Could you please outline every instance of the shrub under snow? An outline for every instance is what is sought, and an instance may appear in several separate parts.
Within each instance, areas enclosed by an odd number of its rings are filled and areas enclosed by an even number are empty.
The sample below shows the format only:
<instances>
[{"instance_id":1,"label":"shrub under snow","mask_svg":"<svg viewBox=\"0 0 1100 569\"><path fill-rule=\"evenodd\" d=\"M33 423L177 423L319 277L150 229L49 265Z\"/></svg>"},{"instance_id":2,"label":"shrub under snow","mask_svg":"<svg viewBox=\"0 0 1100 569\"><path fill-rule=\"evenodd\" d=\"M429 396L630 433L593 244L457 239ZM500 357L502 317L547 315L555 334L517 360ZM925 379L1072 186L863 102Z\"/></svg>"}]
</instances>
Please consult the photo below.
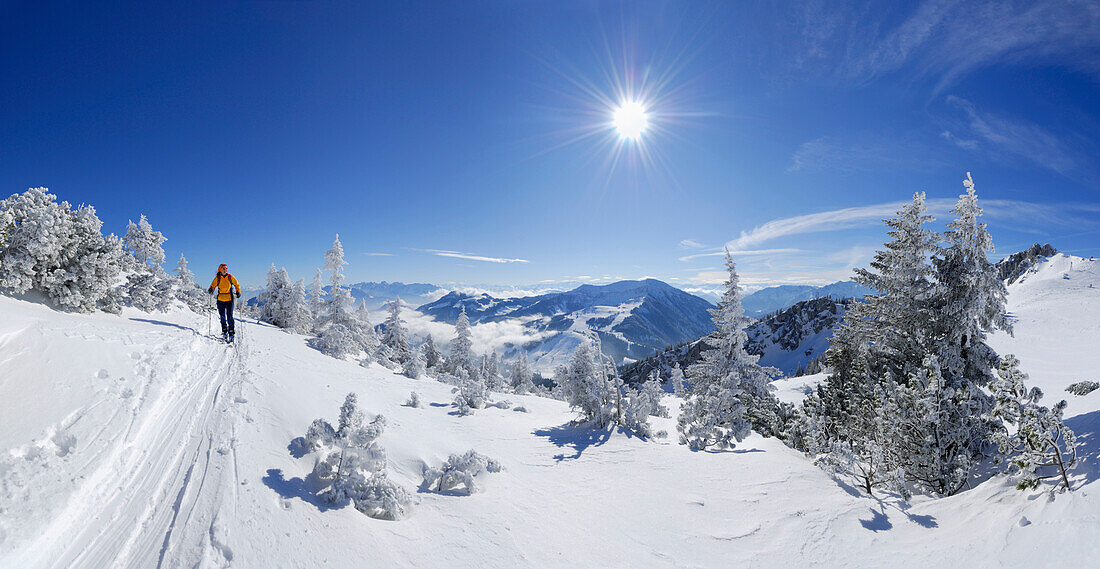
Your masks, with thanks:
<instances>
[{"instance_id":1,"label":"shrub under snow","mask_svg":"<svg viewBox=\"0 0 1100 569\"><path fill-rule=\"evenodd\" d=\"M483 473L496 473L502 470L501 465L495 460L480 454L471 449L462 455L452 454L445 463L438 468L425 468L422 488L439 492L449 491L462 486L466 494L476 493L478 489L474 479Z\"/></svg>"},{"instance_id":2,"label":"shrub under snow","mask_svg":"<svg viewBox=\"0 0 1100 569\"><path fill-rule=\"evenodd\" d=\"M316 453L318 458L312 475L326 486L319 494L321 498L337 506L352 503L356 509L374 518L396 520L404 516L411 503L409 493L386 477L386 453L378 441L384 429L385 419L380 415L366 425L358 408L356 394L349 393L341 409L337 429L323 419L317 419L310 426L302 443L306 450Z\"/></svg>"}]
</instances>

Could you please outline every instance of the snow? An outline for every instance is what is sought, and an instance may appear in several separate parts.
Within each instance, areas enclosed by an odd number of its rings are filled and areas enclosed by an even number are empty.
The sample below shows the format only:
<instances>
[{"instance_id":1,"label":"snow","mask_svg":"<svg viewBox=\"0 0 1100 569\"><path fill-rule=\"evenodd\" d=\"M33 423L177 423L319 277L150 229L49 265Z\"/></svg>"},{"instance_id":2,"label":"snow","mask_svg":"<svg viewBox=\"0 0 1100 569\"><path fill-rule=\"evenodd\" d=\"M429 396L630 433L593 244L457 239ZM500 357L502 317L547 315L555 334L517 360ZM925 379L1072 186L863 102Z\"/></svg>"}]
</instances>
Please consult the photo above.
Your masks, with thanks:
<instances>
[{"instance_id":1,"label":"snow","mask_svg":"<svg viewBox=\"0 0 1100 569\"><path fill-rule=\"evenodd\" d=\"M1016 353L1049 404L1068 398L1067 421L1084 443L1075 491L1048 502L1043 492L1020 492L1001 476L948 499L915 498L912 505L860 496L778 441L753 435L732 452L691 452L670 438L645 442L624 433L581 431L565 425L573 417L563 402L530 396L496 395L529 412L489 407L469 416L453 415L451 386L330 358L308 347L305 338L250 321L240 324L236 346L228 347L207 337L207 318L182 311L151 315L127 309L120 315L61 313L30 301L0 298L0 567L623 567L1026 567L1094 564L1093 542L1100 533L1100 391L1078 398L1063 391L1072 382L1100 378L1100 263L1061 255L1039 264L1009 289L1009 309L1016 321L1015 337L995 333L990 342L1001 353ZM331 509L306 491L312 461L292 456L287 445L318 417L332 421L347 392L356 392L367 418L384 413L388 426L381 439L389 460L389 476L418 500L401 522L372 519L350 507ZM478 477L478 494L418 492L425 465L436 466L471 449L500 462L503 471ZM821 375L777 381L779 399L792 402ZM655 418L652 426L675 433L674 419ZM420 394L422 408L404 406L412 390ZM675 418L679 399L666 399Z\"/></svg>"}]
</instances>

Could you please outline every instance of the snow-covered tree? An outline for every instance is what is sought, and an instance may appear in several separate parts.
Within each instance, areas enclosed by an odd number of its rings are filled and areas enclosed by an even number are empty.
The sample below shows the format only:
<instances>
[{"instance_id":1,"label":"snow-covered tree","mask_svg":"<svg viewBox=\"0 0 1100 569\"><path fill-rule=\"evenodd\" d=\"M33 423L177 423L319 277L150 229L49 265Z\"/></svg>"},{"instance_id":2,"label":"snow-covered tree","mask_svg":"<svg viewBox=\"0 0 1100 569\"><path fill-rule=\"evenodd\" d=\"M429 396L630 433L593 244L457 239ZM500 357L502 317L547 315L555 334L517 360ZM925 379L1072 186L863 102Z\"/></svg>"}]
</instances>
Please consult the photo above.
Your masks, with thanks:
<instances>
[{"instance_id":1,"label":"snow-covered tree","mask_svg":"<svg viewBox=\"0 0 1100 569\"><path fill-rule=\"evenodd\" d=\"M472 374L465 368L459 367L456 373L457 386L451 390L455 394L454 403L460 416L472 414L475 409L484 409L490 398L490 394L484 382L478 374Z\"/></svg>"},{"instance_id":2,"label":"snow-covered tree","mask_svg":"<svg viewBox=\"0 0 1100 569\"><path fill-rule=\"evenodd\" d=\"M495 351L482 356L481 366L481 376L485 382L488 389L495 391L499 391L503 390L505 383L503 376L500 371L500 361L499 356Z\"/></svg>"},{"instance_id":3,"label":"snow-covered tree","mask_svg":"<svg viewBox=\"0 0 1100 569\"><path fill-rule=\"evenodd\" d=\"M654 371L652 377L635 388L624 387L625 394L621 424L643 438L649 438L657 434L652 431L649 421L650 416L669 417L669 411L662 403L664 392L660 384L659 375ZM662 431L661 436L667 434Z\"/></svg>"},{"instance_id":4,"label":"snow-covered tree","mask_svg":"<svg viewBox=\"0 0 1100 569\"><path fill-rule=\"evenodd\" d=\"M518 394L523 394L531 392L534 388L531 370L526 353L521 352L512 365L511 372L509 381L512 391Z\"/></svg>"},{"instance_id":5,"label":"snow-covered tree","mask_svg":"<svg viewBox=\"0 0 1100 569\"><path fill-rule=\"evenodd\" d=\"M372 331L364 328L352 312L353 299L348 289L341 285L344 279L343 268L345 263L342 245L337 234L332 247L325 254L324 269L332 272L329 296L324 302L315 329L319 331L318 336L313 341L314 346L333 357L342 358L364 351L370 352L374 349L375 339Z\"/></svg>"},{"instance_id":6,"label":"snow-covered tree","mask_svg":"<svg viewBox=\"0 0 1100 569\"><path fill-rule=\"evenodd\" d=\"M188 268L188 261L181 252L180 258L177 264L175 277L176 281L176 298L188 306L188 308L195 312L202 312L211 308L210 297L205 292L194 280L194 273Z\"/></svg>"},{"instance_id":7,"label":"snow-covered tree","mask_svg":"<svg viewBox=\"0 0 1100 569\"><path fill-rule=\"evenodd\" d=\"M1006 288L995 265L989 261L988 254L994 251L993 241L984 224L979 221L982 211L978 205L973 181L968 171L964 184L967 193L961 195L952 212L956 214L944 236L947 244L934 261L942 292L936 304L936 352L940 359L948 385L956 389L970 382L984 388L995 378L994 371L998 364L998 356L986 342L988 332L997 328L1011 332L1011 326L1005 315Z\"/></svg>"},{"instance_id":8,"label":"snow-covered tree","mask_svg":"<svg viewBox=\"0 0 1100 569\"><path fill-rule=\"evenodd\" d=\"M410 396L405 405L409 407L416 408L420 408L421 406L420 395L414 391L410 392Z\"/></svg>"},{"instance_id":9,"label":"snow-covered tree","mask_svg":"<svg viewBox=\"0 0 1100 569\"><path fill-rule=\"evenodd\" d=\"M439 369L443 363L442 356L435 344L432 336L429 332L425 341L423 348L423 353L425 360L426 369Z\"/></svg>"},{"instance_id":10,"label":"snow-covered tree","mask_svg":"<svg viewBox=\"0 0 1100 569\"><path fill-rule=\"evenodd\" d=\"M615 370L603 356L598 336L592 335L581 342L574 351L568 363L557 369L556 381L563 400L567 402L573 410L579 413L578 422L596 429L604 428L618 421L621 417L622 382Z\"/></svg>"},{"instance_id":11,"label":"snow-covered tree","mask_svg":"<svg viewBox=\"0 0 1100 569\"><path fill-rule=\"evenodd\" d=\"M995 402L992 415L1012 426L1015 431L1010 433L1007 429L995 431L993 438L1009 465L1009 474L1019 477L1017 488L1022 490L1038 488L1045 479L1056 479L1053 491L1060 489L1073 490L1067 471L1077 463L1076 435L1065 425L1062 418L1067 403L1064 399L1050 408L1038 405L1043 393L1037 388L1027 389L1024 383L1028 376L1019 369L1019 362L1015 356L1009 355L1003 358L998 369L999 378L992 383L991 388Z\"/></svg>"},{"instance_id":12,"label":"snow-covered tree","mask_svg":"<svg viewBox=\"0 0 1100 569\"><path fill-rule=\"evenodd\" d=\"M150 267L160 267L165 260L165 254L163 248L163 244L166 240L162 233L154 230L145 215L141 215L138 223L129 222L126 234L122 237L122 244L140 264Z\"/></svg>"},{"instance_id":13,"label":"snow-covered tree","mask_svg":"<svg viewBox=\"0 0 1100 569\"><path fill-rule=\"evenodd\" d=\"M325 310L323 276L322 271L319 267L315 273L315 275L309 290L308 303L313 316L315 325L320 323Z\"/></svg>"},{"instance_id":14,"label":"snow-covered tree","mask_svg":"<svg viewBox=\"0 0 1100 569\"><path fill-rule=\"evenodd\" d=\"M465 312L465 308L463 306L456 321L455 328L455 336L450 345L450 353L446 365L446 370L451 373L457 373L458 368L464 368L473 372L473 361L474 357L472 345L472 336L469 319Z\"/></svg>"},{"instance_id":15,"label":"snow-covered tree","mask_svg":"<svg viewBox=\"0 0 1100 569\"><path fill-rule=\"evenodd\" d=\"M397 520L403 517L411 503L411 498L405 490L388 479L385 452L378 440L384 430L385 418L380 415L366 425L354 393L349 393L341 407L338 425L335 429L325 420L317 419L310 426L301 444L305 449L318 455L313 474L326 487L318 494L322 499L339 506L350 502L360 511L374 518Z\"/></svg>"},{"instance_id":16,"label":"snow-covered tree","mask_svg":"<svg viewBox=\"0 0 1100 569\"><path fill-rule=\"evenodd\" d=\"M759 356L749 354L745 349L747 338L745 330L751 319L745 315L742 305L742 293L734 262L727 250L726 263L729 277L725 284L726 289L716 308L711 311L717 330L704 340L711 349L703 351L701 360L688 368L687 375L691 383L691 389L683 404L678 422L681 443L687 444L694 450L701 450L709 447L730 448L742 440L755 428L763 434L770 434L777 404L769 381L780 372L773 368L763 367L758 364Z\"/></svg>"},{"instance_id":17,"label":"snow-covered tree","mask_svg":"<svg viewBox=\"0 0 1100 569\"><path fill-rule=\"evenodd\" d=\"M417 349L411 354L406 362L402 366L402 374L412 379L419 379L425 373L426 367L426 359L422 349Z\"/></svg>"},{"instance_id":18,"label":"snow-covered tree","mask_svg":"<svg viewBox=\"0 0 1100 569\"><path fill-rule=\"evenodd\" d=\"M387 303L388 316L383 325L384 329L381 343L388 348L388 358L396 364L402 365L412 358L413 354L409 345L407 332L403 321L400 317L400 299L398 298Z\"/></svg>"},{"instance_id":19,"label":"snow-covered tree","mask_svg":"<svg viewBox=\"0 0 1100 569\"><path fill-rule=\"evenodd\" d=\"M477 492L479 488L475 483L475 478L484 473L499 473L502 469L501 465L495 460L480 454L471 449L462 455L452 454L444 464L437 468L425 467L422 488L438 492L453 490L461 485L467 495Z\"/></svg>"},{"instance_id":20,"label":"snow-covered tree","mask_svg":"<svg viewBox=\"0 0 1100 569\"><path fill-rule=\"evenodd\" d=\"M56 203L56 197L43 188L32 188L21 194L15 194L0 202L0 229L3 233L0 249L0 288L15 294L22 294L34 288L59 306L84 312L99 310L116 312L120 309L122 297L117 285L126 257L119 241L114 235L102 236L102 224L91 205L74 209L66 202Z\"/></svg>"}]
</instances>

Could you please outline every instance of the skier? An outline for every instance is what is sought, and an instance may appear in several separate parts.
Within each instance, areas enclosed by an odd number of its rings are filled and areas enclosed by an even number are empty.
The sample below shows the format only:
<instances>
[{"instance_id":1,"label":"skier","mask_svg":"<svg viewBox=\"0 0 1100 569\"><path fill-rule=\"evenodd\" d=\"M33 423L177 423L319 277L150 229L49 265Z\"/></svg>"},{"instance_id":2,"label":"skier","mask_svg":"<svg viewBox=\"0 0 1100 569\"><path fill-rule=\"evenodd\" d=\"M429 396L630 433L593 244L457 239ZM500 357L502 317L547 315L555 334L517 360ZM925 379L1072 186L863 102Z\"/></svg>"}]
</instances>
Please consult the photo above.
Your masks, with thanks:
<instances>
[{"instance_id":1,"label":"skier","mask_svg":"<svg viewBox=\"0 0 1100 569\"><path fill-rule=\"evenodd\" d=\"M208 293L213 294L217 287L217 305L221 323L223 338L228 342L232 342L235 334L233 312L233 288L236 287L235 295L239 300L241 292L239 282L229 273L227 264L223 263L218 266L218 271L208 289Z\"/></svg>"}]
</instances>

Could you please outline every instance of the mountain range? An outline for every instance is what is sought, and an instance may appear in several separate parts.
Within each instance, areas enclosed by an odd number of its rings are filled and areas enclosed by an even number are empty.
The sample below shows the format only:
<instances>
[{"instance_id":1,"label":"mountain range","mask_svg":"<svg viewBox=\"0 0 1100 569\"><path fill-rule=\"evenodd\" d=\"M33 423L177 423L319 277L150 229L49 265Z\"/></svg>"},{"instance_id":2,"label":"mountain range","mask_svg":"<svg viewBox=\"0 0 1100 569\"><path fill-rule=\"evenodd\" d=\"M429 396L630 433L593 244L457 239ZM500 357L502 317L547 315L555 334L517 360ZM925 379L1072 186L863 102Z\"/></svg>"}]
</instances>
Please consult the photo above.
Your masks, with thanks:
<instances>
[{"instance_id":1,"label":"mountain range","mask_svg":"<svg viewBox=\"0 0 1100 569\"><path fill-rule=\"evenodd\" d=\"M655 279L622 281L606 285L583 285L570 291L501 299L485 293L475 295L454 291L433 302L421 306L416 309L438 321L454 324L463 308L473 324L510 321L520 324L530 332L531 341L506 351L506 357L522 349L528 354L534 368L546 372L565 362L589 330L599 335L605 353L617 363L646 357L667 346L699 337L713 330L709 302Z\"/></svg>"}]
</instances>

